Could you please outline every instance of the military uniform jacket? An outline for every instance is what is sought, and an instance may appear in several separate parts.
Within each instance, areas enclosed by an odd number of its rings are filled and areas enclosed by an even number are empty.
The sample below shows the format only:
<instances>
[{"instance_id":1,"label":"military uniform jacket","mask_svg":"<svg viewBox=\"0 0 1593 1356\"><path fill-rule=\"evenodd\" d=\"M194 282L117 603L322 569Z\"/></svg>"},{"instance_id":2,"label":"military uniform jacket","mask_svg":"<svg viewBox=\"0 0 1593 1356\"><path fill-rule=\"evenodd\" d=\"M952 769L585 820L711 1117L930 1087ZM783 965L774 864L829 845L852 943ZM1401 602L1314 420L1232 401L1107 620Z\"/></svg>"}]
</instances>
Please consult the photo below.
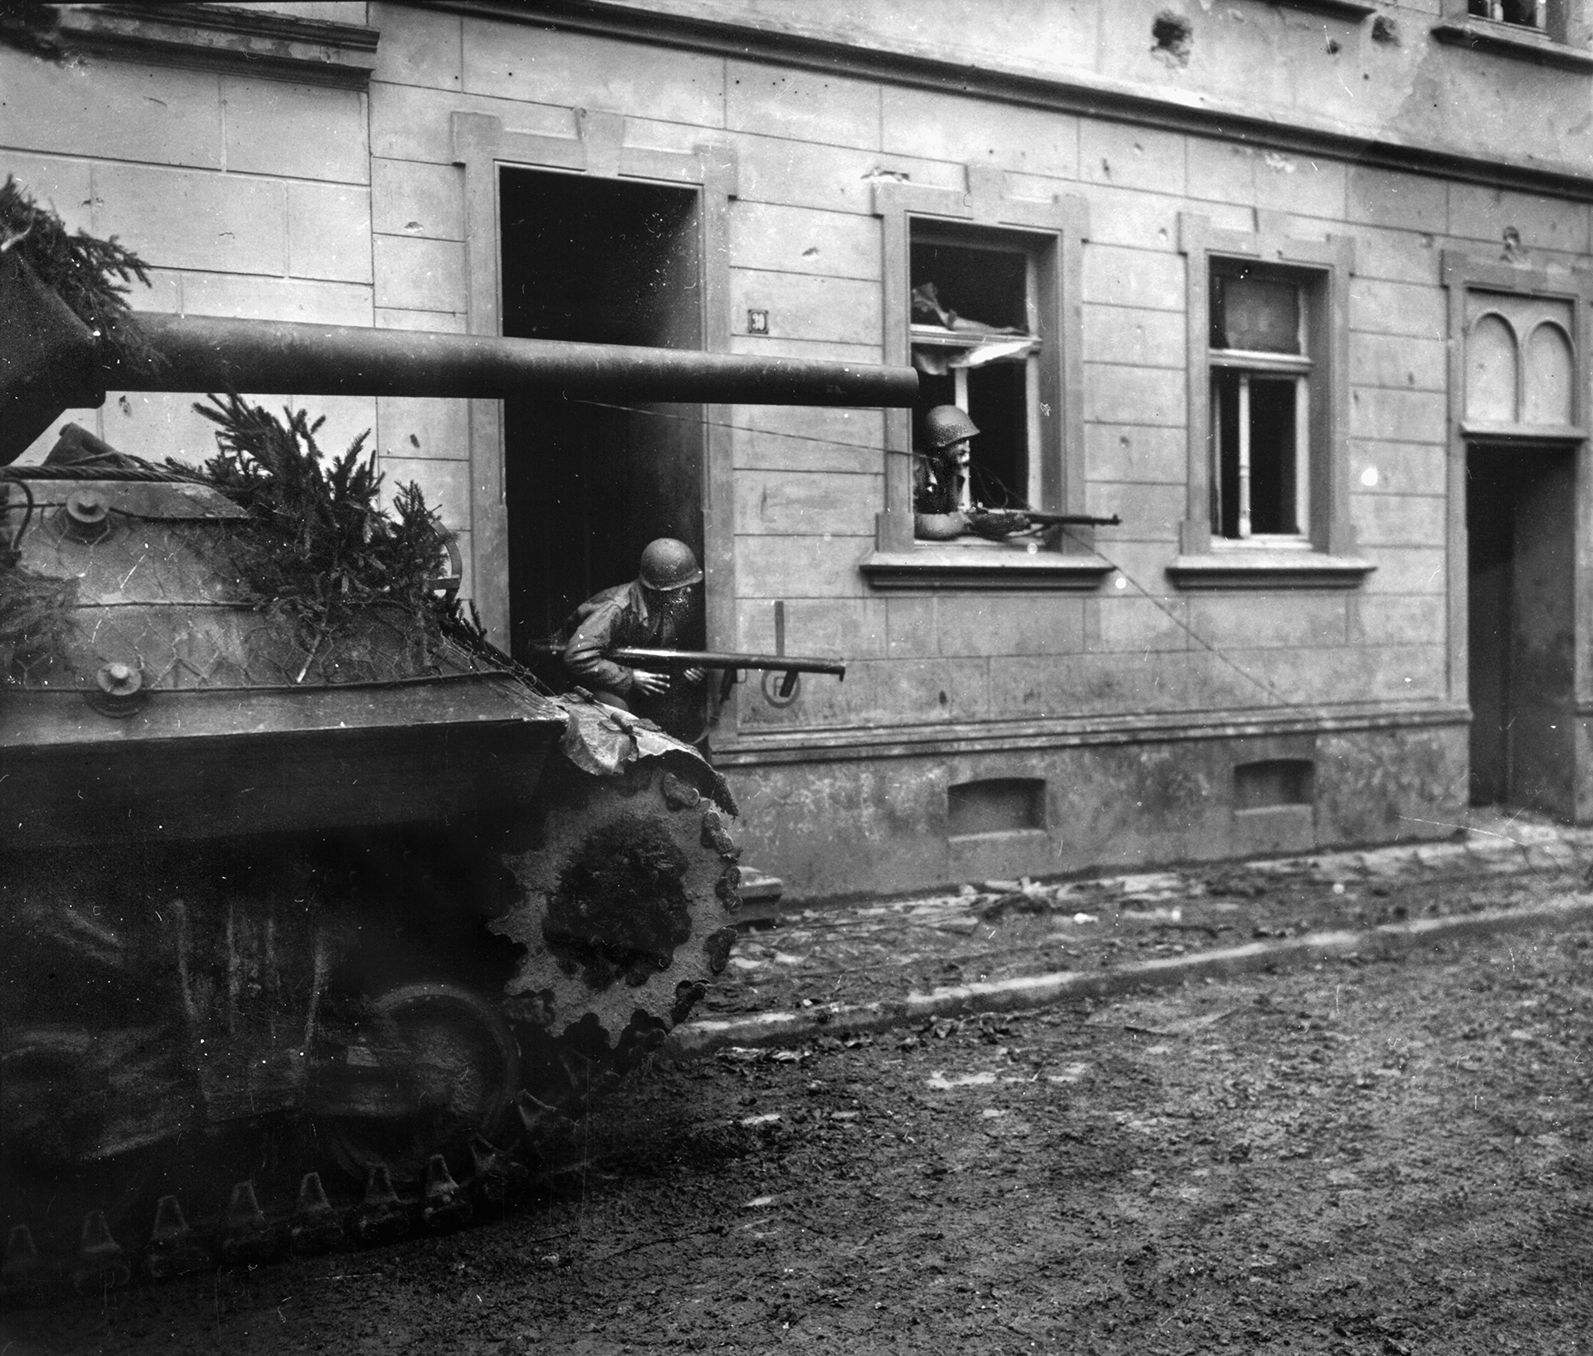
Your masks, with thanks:
<instances>
[{"instance_id":1,"label":"military uniform jacket","mask_svg":"<svg viewBox=\"0 0 1593 1356\"><path fill-rule=\"evenodd\" d=\"M633 669L603 657L606 650L630 647L671 648L676 645L678 626L673 616L648 608L645 592L637 580L602 591L578 607L561 632L567 638L563 654L564 666L573 681L589 689L627 695L633 690Z\"/></svg>"}]
</instances>

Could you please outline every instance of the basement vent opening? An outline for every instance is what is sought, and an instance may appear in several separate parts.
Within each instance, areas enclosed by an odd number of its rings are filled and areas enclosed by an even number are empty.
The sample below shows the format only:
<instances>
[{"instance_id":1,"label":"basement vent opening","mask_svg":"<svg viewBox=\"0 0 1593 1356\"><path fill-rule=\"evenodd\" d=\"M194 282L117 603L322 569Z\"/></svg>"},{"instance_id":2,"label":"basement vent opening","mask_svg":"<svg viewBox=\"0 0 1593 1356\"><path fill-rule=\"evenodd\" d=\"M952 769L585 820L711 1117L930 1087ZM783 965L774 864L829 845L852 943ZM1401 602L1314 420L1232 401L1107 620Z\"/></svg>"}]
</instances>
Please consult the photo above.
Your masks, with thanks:
<instances>
[{"instance_id":1,"label":"basement vent opening","mask_svg":"<svg viewBox=\"0 0 1593 1356\"><path fill-rule=\"evenodd\" d=\"M1236 765L1234 769L1234 808L1240 811L1296 805L1309 805L1313 802L1314 779L1314 763L1308 759L1278 759Z\"/></svg>"},{"instance_id":2,"label":"basement vent opening","mask_svg":"<svg viewBox=\"0 0 1593 1356\"><path fill-rule=\"evenodd\" d=\"M1038 778L1000 778L974 781L951 785L948 789L948 835L954 838L1013 832L1043 830L1045 826L1045 780Z\"/></svg>"}]
</instances>

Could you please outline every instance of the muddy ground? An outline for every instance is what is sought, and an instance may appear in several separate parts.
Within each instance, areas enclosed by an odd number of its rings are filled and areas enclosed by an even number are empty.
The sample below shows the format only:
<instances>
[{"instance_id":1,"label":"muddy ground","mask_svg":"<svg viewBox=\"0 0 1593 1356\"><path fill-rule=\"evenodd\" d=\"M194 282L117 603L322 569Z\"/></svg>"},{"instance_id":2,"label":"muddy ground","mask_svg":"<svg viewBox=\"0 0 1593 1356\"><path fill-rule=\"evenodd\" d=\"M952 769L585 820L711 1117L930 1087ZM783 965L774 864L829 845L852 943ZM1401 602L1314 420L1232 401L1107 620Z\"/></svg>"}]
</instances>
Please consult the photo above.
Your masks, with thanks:
<instances>
[{"instance_id":1,"label":"muddy ground","mask_svg":"<svg viewBox=\"0 0 1593 1356\"><path fill-rule=\"evenodd\" d=\"M1593 1349L1593 928L1455 944L1408 960L1336 963L1036 1013L944 1021L872 1037L829 1037L792 1049L726 1050L699 1062L659 1067L595 1118L517 1214L446 1237L126 1292L6 1319L2 1356L39 1352L594 1353L703 1351L1189 1353L1572 1353Z\"/></svg>"}]
</instances>

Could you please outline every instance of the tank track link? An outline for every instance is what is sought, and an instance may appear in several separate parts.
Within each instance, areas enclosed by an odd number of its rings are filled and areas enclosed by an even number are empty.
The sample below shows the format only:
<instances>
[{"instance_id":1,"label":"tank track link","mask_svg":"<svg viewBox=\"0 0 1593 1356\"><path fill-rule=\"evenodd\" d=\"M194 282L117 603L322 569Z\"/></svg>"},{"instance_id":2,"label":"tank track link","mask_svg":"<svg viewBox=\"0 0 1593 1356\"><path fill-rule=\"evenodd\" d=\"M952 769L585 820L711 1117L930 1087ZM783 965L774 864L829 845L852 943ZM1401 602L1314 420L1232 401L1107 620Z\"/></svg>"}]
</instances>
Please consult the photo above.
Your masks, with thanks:
<instances>
[{"instance_id":1,"label":"tank track link","mask_svg":"<svg viewBox=\"0 0 1593 1356\"><path fill-rule=\"evenodd\" d=\"M527 1141L501 1148L478 1136L469 1146L470 1170L456 1175L442 1154L433 1155L418 1190L399 1191L386 1167L371 1168L362 1193L342 1198L330 1195L318 1170L303 1174L293 1199L274 1202L274 1210L263 1209L252 1178L233 1186L224 1208L192 1226L177 1194L164 1195L155 1203L152 1222L136 1238L126 1231L118 1238L102 1209L85 1215L75 1250L66 1255L41 1251L28 1224L10 1226L0 1269L0 1301L6 1308L37 1307L141 1283L153 1283L234 1266L280 1263L294 1258L391 1244L413 1236L449 1232L506 1212L531 1179ZM543 1116L533 1102L526 1118L535 1125Z\"/></svg>"}]
</instances>

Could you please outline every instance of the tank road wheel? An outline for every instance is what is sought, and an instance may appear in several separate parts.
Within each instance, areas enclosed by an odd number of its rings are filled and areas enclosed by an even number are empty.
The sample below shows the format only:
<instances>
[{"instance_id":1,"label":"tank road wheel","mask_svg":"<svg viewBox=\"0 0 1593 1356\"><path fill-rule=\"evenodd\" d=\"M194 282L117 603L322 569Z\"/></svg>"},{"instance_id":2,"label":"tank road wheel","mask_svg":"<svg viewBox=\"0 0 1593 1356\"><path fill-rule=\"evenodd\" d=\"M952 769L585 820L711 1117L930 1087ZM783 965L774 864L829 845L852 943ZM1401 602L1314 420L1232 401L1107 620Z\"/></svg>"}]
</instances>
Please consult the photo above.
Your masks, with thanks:
<instances>
[{"instance_id":1,"label":"tank road wheel","mask_svg":"<svg viewBox=\"0 0 1593 1356\"><path fill-rule=\"evenodd\" d=\"M399 1066L409 1086L400 1100L409 1107L408 1115L328 1118L320 1123L320 1135L339 1166L362 1179L374 1168L387 1168L396 1179L420 1179L432 1154L462 1151L478 1135L496 1143L506 1132L521 1082L520 1056L512 1033L496 1007L464 988L446 983L423 982L401 985L382 993L370 1003L379 1041L389 1061Z\"/></svg>"},{"instance_id":2,"label":"tank road wheel","mask_svg":"<svg viewBox=\"0 0 1593 1356\"><path fill-rule=\"evenodd\" d=\"M685 1018L729 957L737 895L739 849L729 835L730 815L714 801L715 776L705 764L683 755L637 760L616 777L593 777L564 764L550 772L540 789L534 850L508 860L522 890L519 905L490 926L524 948L518 971L506 988L524 1059L527 1091L519 1108L524 1129L533 1137L573 1114L661 1044L670 1029Z\"/></svg>"}]
</instances>

